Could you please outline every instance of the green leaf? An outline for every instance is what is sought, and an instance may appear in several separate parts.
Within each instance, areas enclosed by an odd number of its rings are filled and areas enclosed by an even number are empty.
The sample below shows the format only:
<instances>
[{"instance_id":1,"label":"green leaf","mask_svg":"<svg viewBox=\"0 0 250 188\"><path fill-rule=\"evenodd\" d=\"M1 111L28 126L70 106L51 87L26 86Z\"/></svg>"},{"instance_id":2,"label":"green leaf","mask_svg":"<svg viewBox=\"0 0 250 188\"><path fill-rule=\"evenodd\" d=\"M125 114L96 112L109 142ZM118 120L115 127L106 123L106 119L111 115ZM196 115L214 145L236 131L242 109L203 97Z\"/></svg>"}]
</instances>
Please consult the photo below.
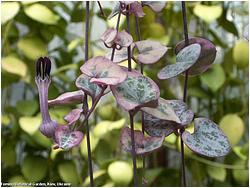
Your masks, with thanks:
<instances>
[{"instance_id":1,"label":"green leaf","mask_svg":"<svg viewBox=\"0 0 250 188\"><path fill-rule=\"evenodd\" d=\"M231 148L230 144L227 138L224 134L214 122L208 119L204 118L197 118L195 119L194 120L194 132L195 133L191 134L187 131L185 131L182 135L183 142L193 151L201 155L203 155L209 157L219 157L227 155L230 152Z\"/></svg>"},{"instance_id":2,"label":"green leaf","mask_svg":"<svg viewBox=\"0 0 250 188\"><path fill-rule=\"evenodd\" d=\"M226 174L226 169L219 167L209 166L208 164L207 168L207 172L210 177L216 180L223 182L225 180L226 176L227 172Z\"/></svg>"},{"instance_id":3,"label":"green leaf","mask_svg":"<svg viewBox=\"0 0 250 188\"><path fill-rule=\"evenodd\" d=\"M221 16L223 10L222 10L221 6L216 5L212 6L203 5L201 4L197 4L194 8L193 10L195 15L197 16L206 22L209 23L214 21Z\"/></svg>"},{"instance_id":4,"label":"green leaf","mask_svg":"<svg viewBox=\"0 0 250 188\"><path fill-rule=\"evenodd\" d=\"M21 166L21 170L24 176L28 181L33 182L38 182L42 180L46 175L47 171L47 164L48 164L46 159L42 157L38 156L35 156L27 155L24 160L22 165Z\"/></svg>"},{"instance_id":5,"label":"green leaf","mask_svg":"<svg viewBox=\"0 0 250 188\"><path fill-rule=\"evenodd\" d=\"M34 115L34 114L38 109L38 104L37 100L26 100L22 101L18 101L16 105L17 111L21 114L25 116L30 116Z\"/></svg>"},{"instance_id":6,"label":"green leaf","mask_svg":"<svg viewBox=\"0 0 250 188\"><path fill-rule=\"evenodd\" d=\"M100 138L99 140L99 137L97 137L91 132L90 131L90 136L91 148L91 152L93 152L94 151L96 147L99 142ZM81 154L87 159L88 158L87 145L86 137L83 138L85 139L83 139L81 144L80 147Z\"/></svg>"},{"instance_id":7,"label":"green leaf","mask_svg":"<svg viewBox=\"0 0 250 188\"><path fill-rule=\"evenodd\" d=\"M227 114L221 119L220 124L219 122L220 127L227 136L232 146L234 146L238 144L242 137L245 131L245 126L243 121L238 115L234 114Z\"/></svg>"},{"instance_id":8,"label":"green leaf","mask_svg":"<svg viewBox=\"0 0 250 188\"><path fill-rule=\"evenodd\" d=\"M226 78L225 77L225 73L223 69L220 64L214 64L213 67L203 74L202 73L201 77L200 77L203 84L207 85L209 89L210 89L214 92L215 92L222 87L224 83Z\"/></svg>"},{"instance_id":9,"label":"green leaf","mask_svg":"<svg viewBox=\"0 0 250 188\"><path fill-rule=\"evenodd\" d=\"M237 41L233 49L233 57L234 61L238 67L244 69L242 68L248 67L249 59L249 46L248 42L241 40L239 41Z\"/></svg>"},{"instance_id":10,"label":"green leaf","mask_svg":"<svg viewBox=\"0 0 250 188\"><path fill-rule=\"evenodd\" d=\"M19 123L21 128L26 132L31 135L32 135L39 129L39 125L40 126L42 121L41 120L40 116L32 117L28 116L24 116L24 117L19 118Z\"/></svg>"},{"instance_id":11,"label":"green leaf","mask_svg":"<svg viewBox=\"0 0 250 188\"><path fill-rule=\"evenodd\" d=\"M15 17L19 11L20 7L19 3L17 2L3 2L5 3L1 3L1 24L5 24L8 21Z\"/></svg>"},{"instance_id":12,"label":"green leaf","mask_svg":"<svg viewBox=\"0 0 250 188\"><path fill-rule=\"evenodd\" d=\"M62 180L67 183L71 183L72 185L70 186L77 186L79 182L79 177L78 175L76 166L74 162L72 161L68 161L64 162L58 165L58 172Z\"/></svg>"},{"instance_id":13,"label":"green leaf","mask_svg":"<svg viewBox=\"0 0 250 188\"><path fill-rule=\"evenodd\" d=\"M42 56L48 55L47 54L47 47L45 43L39 38L35 37L24 37L26 38L21 38L18 42L17 46L19 50L21 50L23 54L27 57L32 60L35 60Z\"/></svg>"},{"instance_id":14,"label":"green leaf","mask_svg":"<svg viewBox=\"0 0 250 188\"><path fill-rule=\"evenodd\" d=\"M242 186L246 186L245 183L246 185L249 180L249 170L233 170L232 175L233 173L233 177L237 182L239 184ZM246 169L248 165L246 164L249 164L245 162L247 161L240 160L238 160L234 162L234 165L246 165Z\"/></svg>"},{"instance_id":15,"label":"green leaf","mask_svg":"<svg viewBox=\"0 0 250 188\"><path fill-rule=\"evenodd\" d=\"M161 168L156 168L154 169L147 169L145 172L145 178L148 184L149 185L154 182L157 177L162 173L163 169Z\"/></svg>"},{"instance_id":16,"label":"green leaf","mask_svg":"<svg viewBox=\"0 0 250 188\"><path fill-rule=\"evenodd\" d=\"M44 24L54 25L57 24L58 20L60 19L58 15L57 15L53 12L47 7L41 4L36 3L38 4L33 4L29 6L26 6L24 9L25 14L34 20L40 22Z\"/></svg>"},{"instance_id":17,"label":"green leaf","mask_svg":"<svg viewBox=\"0 0 250 188\"><path fill-rule=\"evenodd\" d=\"M27 67L25 63L16 57L14 56L8 56L2 59L2 64L1 62L2 66L3 70L4 70L10 73L18 75L22 77L26 76L27 72Z\"/></svg>"},{"instance_id":18,"label":"green leaf","mask_svg":"<svg viewBox=\"0 0 250 188\"><path fill-rule=\"evenodd\" d=\"M106 174L106 170L100 169L101 170L96 170L93 174L93 178L95 182L98 178L99 178ZM90 184L90 177L88 177L90 176L86 177L85 182L84 180L83 186L89 186Z\"/></svg>"},{"instance_id":19,"label":"green leaf","mask_svg":"<svg viewBox=\"0 0 250 188\"><path fill-rule=\"evenodd\" d=\"M130 164L124 161L116 161L112 163L111 163L108 168L108 173L113 182L118 186L128 186L131 181L133 177L133 172L132 168Z\"/></svg>"},{"instance_id":20,"label":"green leaf","mask_svg":"<svg viewBox=\"0 0 250 188\"><path fill-rule=\"evenodd\" d=\"M77 38L73 40L68 44L67 48L68 52L72 52L75 48L83 43L83 39L81 38Z\"/></svg>"},{"instance_id":21,"label":"green leaf","mask_svg":"<svg viewBox=\"0 0 250 188\"><path fill-rule=\"evenodd\" d=\"M17 175L19 176L14 176L9 179L8 182L11 183L15 184L20 183L27 183L27 182L23 176L21 176Z\"/></svg>"},{"instance_id":22,"label":"green leaf","mask_svg":"<svg viewBox=\"0 0 250 188\"><path fill-rule=\"evenodd\" d=\"M11 143L7 143L2 147L1 152L1 160L3 165L8 167L15 166L16 164L16 158L15 145Z\"/></svg>"},{"instance_id":23,"label":"green leaf","mask_svg":"<svg viewBox=\"0 0 250 188\"><path fill-rule=\"evenodd\" d=\"M249 151L249 146L247 142L246 144L245 144L242 146L237 146L233 147L233 150L234 152L239 158L243 160L247 160Z\"/></svg>"},{"instance_id":24,"label":"green leaf","mask_svg":"<svg viewBox=\"0 0 250 188\"><path fill-rule=\"evenodd\" d=\"M182 73L187 70L195 64L199 57L201 52L201 45L197 43L193 44L192 44L184 48L179 52L178 53L176 57L176 63L174 64L167 65L167 66L161 69L157 75L159 79L168 79L176 76Z\"/></svg>"}]
</instances>

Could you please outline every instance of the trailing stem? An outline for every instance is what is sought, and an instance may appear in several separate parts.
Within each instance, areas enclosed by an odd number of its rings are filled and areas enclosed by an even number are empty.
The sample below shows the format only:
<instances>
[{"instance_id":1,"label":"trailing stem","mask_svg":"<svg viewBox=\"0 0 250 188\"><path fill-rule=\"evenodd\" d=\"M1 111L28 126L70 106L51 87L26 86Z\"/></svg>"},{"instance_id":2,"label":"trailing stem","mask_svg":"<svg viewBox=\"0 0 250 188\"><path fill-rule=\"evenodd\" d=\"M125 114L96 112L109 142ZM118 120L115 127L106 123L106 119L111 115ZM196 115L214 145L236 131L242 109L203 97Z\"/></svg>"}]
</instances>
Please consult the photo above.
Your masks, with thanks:
<instances>
[{"instance_id":1,"label":"trailing stem","mask_svg":"<svg viewBox=\"0 0 250 188\"><path fill-rule=\"evenodd\" d=\"M134 130L134 123L133 118L134 120L134 114L130 112L129 113L130 120L131 134L131 140L132 148L131 152L133 163L133 170L134 182L134 186L136 187L138 186L137 175L137 171L136 158L135 145Z\"/></svg>"},{"instance_id":2,"label":"trailing stem","mask_svg":"<svg viewBox=\"0 0 250 188\"><path fill-rule=\"evenodd\" d=\"M118 15L116 27L117 33L119 29L120 18L121 16L121 10ZM115 49L115 45L112 49L111 61L113 61L114 57Z\"/></svg>"},{"instance_id":3,"label":"trailing stem","mask_svg":"<svg viewBox=\"0 0 250 188\"><path fill-rule=\"evenodd\" d=\"M129 9L129 5L127 5L126 10L126 17L127 29L127 33L131 34L130 33L130 24ZM127 50L128 52L127 51L128 55L128 71L131 71L132 70L131 65L131 46L128 46Z\"/></svg>"},{"instance_id":4,"label":"trailing stem","mask_svg":"<svg viewBox=\"0 0 250 188\"><path fill-rule=\"evenodd\" d=\"M180 129L180 133L181 147L181 152L182 170L182 184L185 188L187 186L186 181L185 165L184 152L184 144L182 139L182 135L185 129L183 128L184 129ZM185 46L187 46L189 44L188 35L187 21L186 14L186 10L185 3L186 2L182 1L182 10L183 22L183 26L185 41ZM185 73L184 89L183 96L183 102L186 102L187 98L187 94L188 74L188 69Z\"/></svg>"},{"instance_id":5,"label":"trailing stem","mask_svg":"<svg viewBox=\"0 0 250 188\"><path fill-rule=\"evenodd\" d=\"M86 138L87 142L88 158L88 165L90 180L90 186L93 187L94 185L93 174L92 161L91 150L91 146L89 132L88 117L86 117L86 116L88 113L88 100L87 95L84 95L84 101L83 108L84 108L83 112L85 116L85 119L82 124L83 126L85 122L86 128ZM84 57L85 62L85 64L88 59L88 54L89 32L89 1L86 1L86 12L85 29L85 59Z\"/></svg>"},{"instance_id":6,"label":"trailing stem","mask_svg":"<svg viewBox=\"0 0 250 188\"><path fill-rule=\"evenodd\" d=\"M136 29L137 37L138 41L141 41L141 37L139 23L139 19L136 15L135 17L136 21ZM142 130L143 136L144 134L145 127L144 124L144 113L145 112L141 111ZM142 158L143 164L143 170L142 168L143 172L143 176L144 176L145 168L145 157L143 154ZM143 74L143 65L144 64L140 63L140 69L142 76Z\"/></svg>"},{"instance_id":7,"label":"trailing stem","mask_svg":"<svg viewBox=\"0 0 250 188\"><path fill-rule=\"evenodd\" d=\"M106 16L102 8L100 1L97 1L101 14L103 17L107 17Z\"/></svg>"}]
</instances>

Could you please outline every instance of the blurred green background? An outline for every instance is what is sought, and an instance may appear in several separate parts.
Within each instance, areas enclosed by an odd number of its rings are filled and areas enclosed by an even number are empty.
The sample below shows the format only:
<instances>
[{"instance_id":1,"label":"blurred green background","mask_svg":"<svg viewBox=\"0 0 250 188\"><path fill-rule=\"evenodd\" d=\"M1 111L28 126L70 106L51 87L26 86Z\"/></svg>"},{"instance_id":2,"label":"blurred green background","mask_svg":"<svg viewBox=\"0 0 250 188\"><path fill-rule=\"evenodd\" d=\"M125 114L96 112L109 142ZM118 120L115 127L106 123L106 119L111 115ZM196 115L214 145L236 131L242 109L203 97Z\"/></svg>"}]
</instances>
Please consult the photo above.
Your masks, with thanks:
<instances>
[{"instance_id":1,"label":"blurred green background","mask_svg":"<svg viewBox=\"0 0 250 188\"><path fill-rule=\"evenodd\" d=\"M49 100L64 92L76 90L74 81L80 73L79 67L83 64L84 50L84 28L85 2L1 2L1 53L2 57L1 62L2 73L1 88L2 113L1 118L1 182L69 182L75 186L89 186L87 162L86 140L84 139L81 146L70 151L53 150L51 141L44 137L38 130L41 120L38 101L38 94L34 79L35 61L40 56L49 56L53 62L52 73L52 83L49 90ZM214 64L206 73L195 77L190 77L188 85L188 103L197 116L203 116L208 117L219 124L229 138L232 145L232 151L226 157L215 159L204 158L194 154L186 148L186 163L188 186L248 186L248 151L249 147L248 84L248 30L248 2L186 2L190 36L202 36L212 41L217 47L217 56ZM132 186L132 164L130 155L120 151L119 142L120 129L129 123L127 114L117 107L113 97L110 93L102 99L90 120L91 130L91 140L93 156L95 186ZM147 15L140 19L140 26L142 39L153 39L161 42L170 48L165 56L157 64L145 66L145 74L153 79L161 87L161 97L168 99L182 99L183 76L165 81L158 80L156 75L161 68L170 63L174 63L175 59L173 49L176 43L183 39L181 8L180 2L168 2L162 12L156 14L147 7L142 8ZM145 176L149 186L180 186L180 162L179 139L174 135L167 137L161 150L147 156L147 168ZM97 2L91 2L90 39L90 56L103 55L108 51L99 40L100 35L109 27L115 26L117 17L108 21L100 15ZM60 123L64 123L63 117L75 106L49 108L51 116ZM115 2L102 2L105 13L109 14ZM131 30L134 40L138 40L135 34L135 18L131 16ZM136 128L140 130L140 112L136 117ZM138 157L138 170L141 175L142 159ZM121 28L125 28L125 16L121 18ZM135 63L134 68L140 68Z\"/></svg>"}]
</instances>

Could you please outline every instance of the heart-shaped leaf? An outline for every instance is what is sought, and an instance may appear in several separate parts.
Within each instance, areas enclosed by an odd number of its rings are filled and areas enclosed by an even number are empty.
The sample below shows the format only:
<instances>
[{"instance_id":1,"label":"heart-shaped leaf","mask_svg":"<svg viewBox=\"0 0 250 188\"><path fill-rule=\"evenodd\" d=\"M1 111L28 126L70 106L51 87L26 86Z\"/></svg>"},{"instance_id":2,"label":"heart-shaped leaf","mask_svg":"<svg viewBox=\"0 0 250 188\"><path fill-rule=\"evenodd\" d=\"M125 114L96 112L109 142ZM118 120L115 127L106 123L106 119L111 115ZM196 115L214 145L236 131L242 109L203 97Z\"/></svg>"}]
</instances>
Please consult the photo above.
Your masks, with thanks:
<instances>
[{"instance_id":1,"label":"heart-shaped leaf","mask_svg":"<svg viewBox=\"0 0 250 188\"><path fill-rule=\"evenodd\" d=\"M198 37L193 37L189 38L189 44L196 44L196 43L200 44L201 48L201 51L198 59L195 63L189 70L188 74L191 75L197 75L202 73L206 71L211 65L214 61L216 56L216 49L214 44L210 41L206 39ZM175 50L175 54L178 54L185 46L185 40L183 40L176 45Z\"/></svg>"},{"instance_id":2,"label":"heart-shaped leaf","mask_svg":"<svg viewBox=\"0 0 250 188\"><path fill-rule=\"evenodd\" d=\"M115 63L119 63L124 61L128 59L128 52L127 48L122 48L119 50L115 50L113 62ZM108 52L105 56L106 58L111 59L112 54L112 50ZM131 54L133 53L134 45L135 47L134 43L132 43L130 48L131 50Z\"/></svg>"},{"instance_id":3,"label":"heart-shaped leaf","mask_svg":"<svg viewBox=\"0 0 250 188\"><path fill-rule=\"evenodd\" d=\"M143 11L141 3L134 1L136 2L132 2L130 5L130 10L129 10L131 14L133 14L137 17L143 17L145 14Z\"/></svg>"},{"instance_id":4,"label":"heart-shaped leaf","mask_svg":"<svg viewBox=\"0 0 250 188\"><path fill-rule=\"evenodd\" d=\"M164 46L160 43L156 41L148 40L145 40L141 41L135 42L135 47L138 49L139 53L137 57L135 57L139 62L140 63L147 64L151 64L155 63L160 60L160 59L167 51L167 47Z\"/></svg>"},{"instance_id":5,"label":"heart-shaped leaf","mask_svg":"<svg viewBox=\"0 0 250 188\"><path fill-rule=\"evenodd\" d=\"M145 107L141 109L143 111L157 118L164 120L174 121L178 123L180 123L180 119L179 118L176 114L172 106L169 102L169 101L162 98L159 98L158 101L158 106L155 108Z\"/></svg>"},{"instance_id":6,"label":"heart-shaped leaf","mask_svg":"<svg viewBox=\"0 0 250 188\"><path fill-rule=\"evenodd\" d=\"M84 98L84 92L81 90L76 90L78 91L68 92L64 93L60 95L56 98L52 100L48 100L48 104L51 106L58 105L65 105L75 103L82 103L82 102Z\"/></svg>"},{"instance_id":7,"label":"heart-shaped leaf","mask_svg":"<svg viewBox=\"0 0 250 188\"><path fill-rule=\"evenodd\" d=\"M142 1L143 5L144 6L148 6L155 12L159 12L165 7L166 3L167 2L161 1Z\"/></svg>"},{"instance_id":8,"label":"heart-shaped leaf","mask_svg":"<svg viewBox=\"0 0 250 188\"><path fill-rule=\"evenodd\" d=\"M75 108L77 109L73 109L73 110L68 113L70 114L67 114L64 118L68 123L68 125L71 125L75 123L80 117L83 110L79 108Z\"/></svg>"},{"instance_id":9,"label":"heart-shaped leaf","mask_svg":"<svg viewBox=\"0 0 250 188\"><path fill-rule=\"evenodd\" d=\"M67 150L72 148L73 147L78 146L81 142L83 138L83 133L79 131L71 131L69 127L67 126L58 126L55 133L55 137L56 143L57 143L59 148L65 149Z\"/></svg>"},{"instance_id":10,"label":"heart-shaped leaf","mask_svg":"<svg viewBox=\"0 0 250 188\"><path fill-rule=\"evenodd\" d=\"M102 34L100 38L104 43L108 44L112 43L115 39L117 35L117 30L113 28L110 28L108 29Z\"/></svg>"},{"instance_id":11,"label":"heart-shaped leaf","mask_svg":"<svg viewBox=\"0 0 250 188\"><path fill-rule=\"evenodd\" d=\"M101 92L101 87L96 84L97 83L91 83L90 80L92 79L84 74L81 75L77 78L75 83L78 89L80 89L84 91L84 92L92 97L92 99L95 99Z\"/></svg>"},{"instance_id":12,"label":"heart-shaped leaf","mask_svg":"<svg viewBox=\"0 0 250 188\"><path fill-rule=\"evenodd\" d=\"M116 99L117 103L126 110L128 111L133 110L139 110L139 108L144 107L148 107L150 106L155 107L157 104L160 93L159 89L157 85L154 81L149 78L144 76L138 72L137 71L133 71L131 72L127 72L127 77L125 81L116 86L111 86L111 90Z\"/></svg>"},{"instance_id":13,"label":"heart-shaped leaf","mask_svg":"<svg viewBox=\"0 0 250 188\"><path fill-rule=\"evenodd\" d=\"M116 37L115 42L117 44L122 47L126 47L130 46L133 42L133 39L131 35L125 31L124 30L120 32L119 32Z\"/></svg>"},{"instance_id":14,"label":"heart-shaped leaf","mask_svg":"<svg viewBox=\"0 0 250 188\"><path fill-rule=\"evenodd\" d=\"M144 113L144 127L147 134L154 137L161 137L163 134L166 137L176 131L177 131L176 126L176 125L169 121L163 120L155 117L147 113Z\"/></svg>"},{"instance_id":15,"label":"heart-shaped leaf","mask_svg":"<svg viewBox=\"0 0 250 188\"><path fill-rule=\"evenodd\" d=\"M176 62L177 63L168 65L162 69L160 71L157 76L158 76L159 79L168 79L176 76L182 73L187 70L193 65L195 64L199 57L201 52L201 46L198 44L192 44L182 49L177 55L176 60Z\"/></svg>"},{"instance_id":16,"label":"heart-shaped leaf","mask_svg":"<svg viewBox=\"0 0 250 188\"><path fill-rule=\"evenodd\" d=\"M125 71L118 65L114 63L108 59L104 57L100 56L96 57L95 57L89 60L83 65L82 65L80 69L81 69L82 73L86 74L87 76L91 77L90 82L93 83L108 85L116 85L122 82L126 79L127 75Z\"/></svg>"},{"instance_id":17,"label":"heart-shaped leaf","mask_svg":"<svg viewBox=\"0 0 250 188\"><path fill-rule=\"evenodd\" d=\"M137 155L143 155L152 152L161 147L165 137L164 136L160 137L145 137L141 131L136 131L138 130L134 131L135 143L135 151ZM126 127L122 129L120 140L122 150L123 150L127 152L131 152L132 147L131 140L131 129L127 127Z\"/></svg>"},{"instance_id":18,"label":"heart-shaped leaf","mask_svg":"<svg viewBox=\"0 0 250 188\"><path fill-rule=\"evenodd\" d=\"M226 136L216 124L210 120L205 118L196 118L194 121L194 133L192 134L186 131L182 134L182 138L184 143L193 151L199 154L209 157L219 157L224 156L228 154L231 148L230 144Z\"/></svg>"}]
</instances>

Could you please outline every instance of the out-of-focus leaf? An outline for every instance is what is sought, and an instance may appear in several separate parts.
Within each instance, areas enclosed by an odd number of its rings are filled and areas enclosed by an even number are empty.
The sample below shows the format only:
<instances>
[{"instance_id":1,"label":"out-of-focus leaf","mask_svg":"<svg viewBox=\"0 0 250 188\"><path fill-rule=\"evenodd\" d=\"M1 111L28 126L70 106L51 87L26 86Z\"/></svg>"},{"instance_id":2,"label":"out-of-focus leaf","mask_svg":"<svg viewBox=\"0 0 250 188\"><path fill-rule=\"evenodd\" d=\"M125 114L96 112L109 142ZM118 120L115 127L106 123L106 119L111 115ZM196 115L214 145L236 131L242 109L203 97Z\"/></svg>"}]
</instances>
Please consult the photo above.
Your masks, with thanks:
<instances>
[{"instance_id":1,"label":"out-of-focus leaf","mask_svg":"<svg viewBox=\"0 0 250 188\"><path fill-rule=\"evenodd\" d=\"M154 169L147 169L145 172L145 178L148 184L149 185L155 181L158 176L162 173L163 169L161 168L156 168Z\"/></svg>"},{"instance_id":2,"label":"out-of-focus leaf","mask_svg":"<svg viewBox=\"0 0 250 188\"><path fill-rule=\"evenodd\" d=\"M239 185L243 186L247 186L245 185L249 180L249 170L235 170L237 169L233 170L232 175L233 173L233 177ZM242 160L238 160L234 162L234 165L245 165L247 166L246 162Z\"/></svg>"},{"instance_id":3,"label":"out-of-focus leaf","mask_svg":"<svg viewBox=\"0 0 250 188\"><path fill-rule=\"evenodd\" d=\"M195 15L202 19L206 22L209 23L214 21L221 16L222 12L223 11L221 6L217 5L210 6L199 4L197 4L194 8L193 10Z\"/></svg>"},{"instance_id":4,"label":"out-of-focus leaf","mask_svg":"<svg viewBox=\"0 0 250 188\"><path fill-rule=\"evenodd\" d=\"M219 157L224 156L228 154L231 148L230 144L228 139L215 123L208 119L204 118L196 118L194 121L194 125L195 129L193 134L188 133L190 132L185 131L182 135L183 142L193 151L199 154L209 157Z\"/></svg>"},{"instance_id":5,"label":"out-of-focus leaf","mask_svg":"<svg viewBox=\"0 0 250 188\"><path fill-rule=\"evenodd\" d=\"M115 182L116 186L128 186L131 181L133 177L133 172L132 168L130 164L124 161L116 161L112 163L111 163L108 168L108 173L113 182Z\"/></svg>"},{"instance_id":6,"label":"out-of-focus leaf","mask_svg":"<svg viewBox=\"0 0 250 188\"><path fill-rule=\"evenodd\" d=\"M25 116L32 116L38 109L38 102L35 100L26 100L22 101L18 101L16 105L17 111L21 114Z\"/></svg>"},{"instance_id":7,"label":"out-of-focus leaf","mask_svg":"<svg viewBox=\"0 0 250 188\"><path fill-rule=\"evenodd\" d=\"M79 182L79 177L78 175L76 166L74 162L72 161L67 161L60 163L58 166L58 172L62 180L67 183L71 183L73 187L74 186L77 186Z\"/></svg>"},{"instance_id":8,"label":"out-of-focus leaf","mask_svg":"<svg viewBox=\"0 0 250 188\"><path fill-rule=\"evenodd\" d=\"M79 8L75 8L71 15L71 22L83 22L81 21L85 20L85 16L86 12L85 14L85 9L81 8L77 7Z\"/></svg>"},{"instance_id":9,"label":"out-of-focus leaf","mask_svg":"<svg viewBox=\"0 0 250 188\"><path fill-rule=\"evenodd\" d=\"M21 166L21 170L24 176L28 181L33 182L38 182L42 180L46 175L47 171L47 164L48 164L45 158L39 156L35 156L27 155L24 160L22 165Z\"/></svg>"},{"instance_id":10,"label":"out-of-focus leaf","mask_svg":"<svg viewBox=\"0 0 250 188\"><path fill-rule=\"evenodd\" d=\"M216 64L212 66L212 68L203 74L202 74L200 78L201 78L202 83L206 85L214 92L221 88L225 81L226 77L225 78L225 73L223 69L220 64Z\"/></svg>"},{"instance_id":11,"label":"out-of-focus leaf","mask_svg":"<svg viewBox=\"0 0 250 188\"><path fill-rule=\"evenodd\" d=\"M1 24L5 24L8 21L15 17L19 11L20 7L19 3L17 2L5 2L1 3Z\"/></svg>"},{"instance_id":12,"label":"out-of-focus leaf","mask_svg":"<svg viewBox=\"0 0 250 188\"><path fill-rule=\"evenodd\" d=\"M77 38L73 40L68 44L67 48L68 52L69 52L73 51L76 47L82 44L83 40L82 38Z\"/></svg>"},{"instance_id":13,"label":"out-of-focus leaf","mask_svg":"<svg viewBox=\"0 0 250 188\"><path fill-rule=\"evenodd\" d=\"M32 135L38 130L40 125L41 125L41 121L42 122L40 117L39 116L33 117L27 116L23 116L25 117L21 117L19 120L20 127L26 132L31 135Z\"/></svg>"},{"instance_id":14,"label":"out-of-focus leaf","mask_svg":"<svg viewBox=\"0 0 250 188\"><path fill-rule=\"evenodd\" d=\"M4 70L10 73L18 75L22 77L26 76L28 69L27 70L27 65L22 61L16 57L14 56L7 56L2 59L2 64L1 62L2 66L3 70Z\"/></svg>"},{"instance_id":15,"label":"out-of-focus leaf","mask_svg":"<svg viewBox=\"0 0 250 188\"><path fill-rule=\"evenodd\" d=\"M234 146L238 144L238 143L241 139L245 131L245 128L243 120L237 115L235 114L227 114L221 119L219 124L221 129L222 129L227 136L232 146Z\"/></svg>"},{"instance_id":16,"label":"out-of-focus leaf","mask_svg":"<svg viewBox=\"0 0 250 188\"><path fill-rule=\"evenodd\" d=\"M249 151L249 146L247 142L246 144L245 144L242 146L237 146L233 147L233 150L234 152L239 158L243 160L247 160Z\"/></svg>"},{"instance_id":17,"label":"out-of-focus leaf","mask_svg":"<svg viewBox=\"0 0 250 188\"><path fill-rule=\"evenodd\" d=\"M52 143L51 139L50 139L45 136L38 130L39 131L37 131L31 136L34 141L39 145L44 147L45 148L50 148L52 144Z\"/></svg>"},{"instance_id":18,"label":"out-of-focus leaf","mask_svg":"<svg viewBox=\"0 0 250 188\"><path fill-rule=\"evenodd\" d=\"M98 178L99 178L106 174L106 170L100 169L101 170L96 170L93 174L93 178L95 182ZM83 186L89 186L90 184L90 177L88 177L90 176L86 177L85 182L84 180Z\"/></svg>"},{"instance_id":19,"label":"out-of-focus leaf","mask_svg":"<svg viewBox=\"0 0 250 188\"><path fill-rule=\"evenodd\" d=\"M166 34L166 32L163 25L162 25L158 23L151 23L148 28L147 30L148 34L149 37L151 38L158 39L162 37Z\"/></svg>"},{"instance_id":20,"label":"out-of-focus leaf","mask_svg":"<svg viewBox=\"0 0 250 188\"><path fill-rule=\"evenodd\" d=\"M60 19L58 15L57 15L47 7L41 4L38 3L28 6L27 5L24 9L25 14L34 20L40 22L44 24L54 25L57 24L58 20Z\"/></svg>"},{"instance_id":21,"label":"out-of-focus leaf","mask_svg":"<svg viewBox=\"0 0 250 188\"><path fill-rule=\"evenodd\" d=\"M167 2L161 1L142 1L143 6L145 6L145 5L150 7L154 12L159 12L165 7L166 3Z\"/></svg>"},{"instance_id":22,"label":"out-of-focus leaf","mask_svg":"<svg viewBox=\"0 0 250 188\"><path fill-rule=\"evenodd\" d=\"M198 87L190 87L192 88L188 88L189 97L190 96L192 96L197 97L202 99L209 98L209 96L205 91Z\"/></svg>"},{"instance_id":23,"label":"out-of-focus leaf","mask_svg":"<svg viewBox=\"0 0 250 188\"><path fill-rule=\"evenodd\" d=\"M90 131L90 136L91 148L91 152L93 152L94 151L96 147L99 142L100 138L99 140L99 137L97 137L91 132ZM85 136L81 143L80 148L81 153L84 157L86 159L88 158L87 147L87 143L86 138Z\"/></svg>"},{"instance_id":24,"label":"out-of-focus leaf","mask_svg":"<svg viewBox=\"0 0 250 188\"><path fill-rule=\"evenodd\" d=\"M24 177L20 175L21 176L14 176L9 179L8 182L11 183L15 184L20 183L27 183L27 182Z\"/></svg>"},{"instance_id":25,"label":"out-of-focus leaf","mask_svg":"<svg viewBox=\"0 0 250 188\"><path fill-rule=\"evenodd\" d=\"M249 25L247 25L244 29L243 33L243 37L248 40L249 40Z\"/></svg>"},{"instance_id":26,"label":"out-of-focus leaf","mask_svg":"<svg viewBox=\"0 0 250 188\"><path fill-rule=\"evenodd\" d=\"M226 174L226 169L220 167L208 166L207 167L207 172L210 177L216 180L224 182L223 181L225 180L226 176L227 172Z\"/></svg>"},{"instance_id":27,"label":"out-of-focus leaf","mask_svg":"<svg viewBox=\"0 0 250 188\"><path fill-rule=\"evenodd\" d=\"M238 40L233 49L233 57L234 61L238 67L244 69L242 68L248 67L249 61L249 49L248 42L241 40L239 42Z\"/></svg>"},{"instance_id":28,"label":"out-of-focus leaf","mask_svg":"<svg viewBox=\"0 0 250 188\"><path fill-rule=\"evenodd\" d=\"M9 142L4 145L3 146L1 149L1 160L4 166L11 167L11 166L15 166L16 164L16 156L15 145L13 143L9 143Z\"/></svg>"},{"instance_id":29,"label":"out-of-focus leaf","mask_svg":"<svg viewBox=\"0 0 250 188\"><path fill-rule=\"evenodd\" d=\"M38 58L42 56L46 56L47 54L47 47L46 45L40 38L36 37L24 37L19 40L17 45L18 49L20 49L25 56L32 60L36 60Z\"/></svg>"}]
</instances>

